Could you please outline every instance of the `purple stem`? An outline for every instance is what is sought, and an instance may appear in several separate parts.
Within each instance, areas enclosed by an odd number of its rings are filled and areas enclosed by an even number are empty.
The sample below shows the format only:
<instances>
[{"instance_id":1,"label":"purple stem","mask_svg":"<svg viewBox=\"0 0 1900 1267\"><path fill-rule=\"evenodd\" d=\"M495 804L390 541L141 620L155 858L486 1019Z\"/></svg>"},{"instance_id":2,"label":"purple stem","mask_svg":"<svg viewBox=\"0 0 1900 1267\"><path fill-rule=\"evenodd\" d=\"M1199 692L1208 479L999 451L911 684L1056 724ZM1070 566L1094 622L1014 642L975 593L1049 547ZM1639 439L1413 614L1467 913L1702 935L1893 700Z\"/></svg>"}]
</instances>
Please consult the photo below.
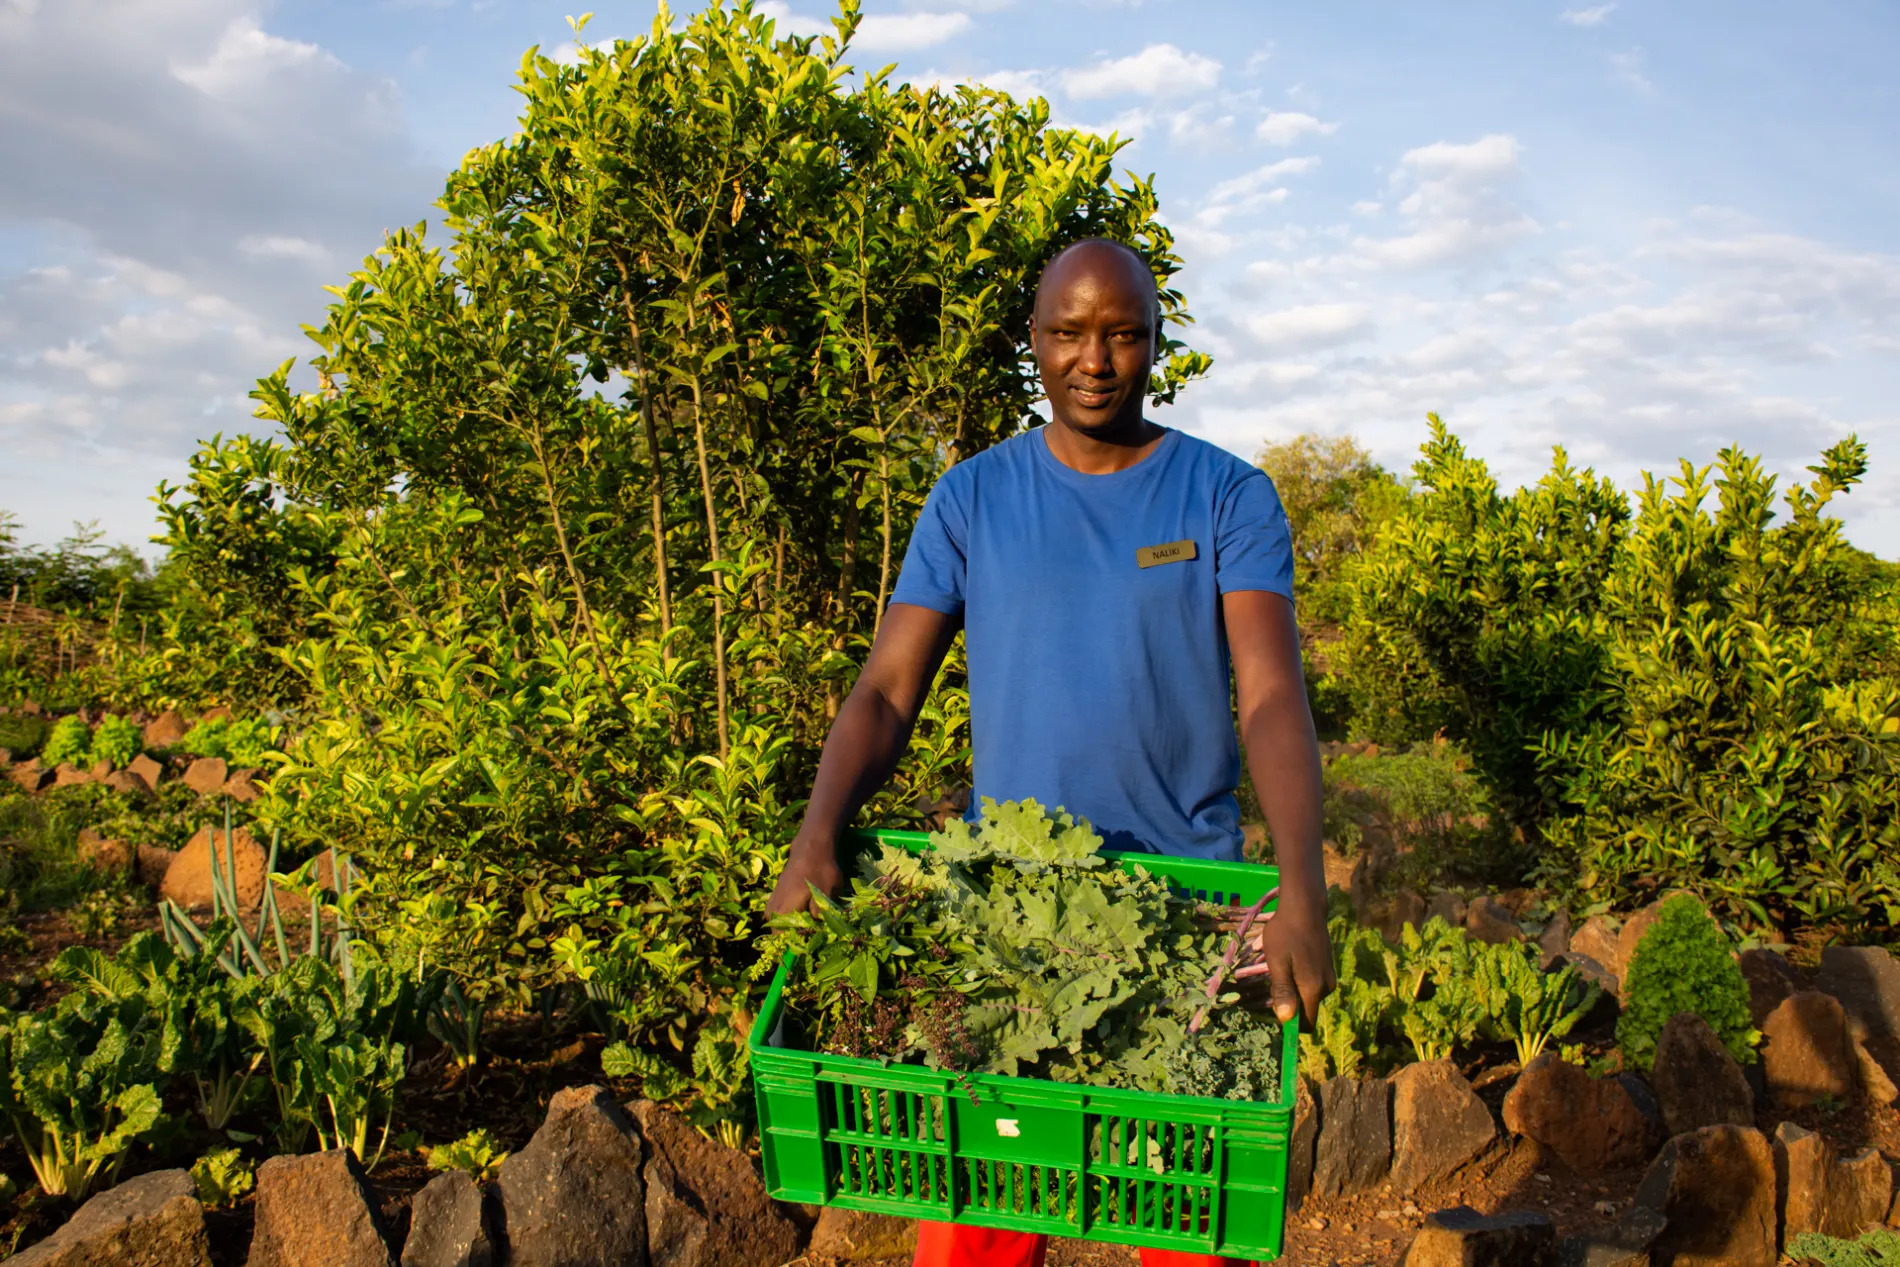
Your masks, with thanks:
<instances>
[{"instance_id":1,"label":"purple stem","mask_svg":"<svg viewBox=\"0 0 1900 1267\"><path fill-rule=\"evenodd\" d=\"M1206 983L1206 999L1191 1020L1187 1030L1191 1034L1198 1033L1205 1023L1213 1005L1228 974L1233 968L1248 931L1268 903L1277 897L1280 890L1277 885L1242 913L1241 920L1224 953L1221 961Z\"/></svg>"}]
</instances>

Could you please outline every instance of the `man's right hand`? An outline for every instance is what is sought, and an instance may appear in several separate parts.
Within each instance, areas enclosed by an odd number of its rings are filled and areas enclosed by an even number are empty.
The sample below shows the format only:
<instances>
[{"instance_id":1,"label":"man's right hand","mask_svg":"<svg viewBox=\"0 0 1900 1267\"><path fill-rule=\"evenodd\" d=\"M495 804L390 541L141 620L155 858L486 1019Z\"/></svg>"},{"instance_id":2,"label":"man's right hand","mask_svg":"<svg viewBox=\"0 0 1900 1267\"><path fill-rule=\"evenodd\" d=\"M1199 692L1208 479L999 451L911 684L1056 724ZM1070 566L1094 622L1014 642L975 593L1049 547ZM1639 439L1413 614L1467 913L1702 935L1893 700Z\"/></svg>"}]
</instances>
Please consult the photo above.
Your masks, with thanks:
<instances>
[{"instance_id":1,"label":"man's right hand","mask_svg":"<svg viewBox=\"0 0 1900 1267\"><path fill-rule=\"evenodd\" d=\"M837 862L835 845L795 840L789 850L787 861L767 905L768 914L775 915L810 910L813 889L828 896L836 896L843 886L843 876Z\"/></svg>"}]
</instances>

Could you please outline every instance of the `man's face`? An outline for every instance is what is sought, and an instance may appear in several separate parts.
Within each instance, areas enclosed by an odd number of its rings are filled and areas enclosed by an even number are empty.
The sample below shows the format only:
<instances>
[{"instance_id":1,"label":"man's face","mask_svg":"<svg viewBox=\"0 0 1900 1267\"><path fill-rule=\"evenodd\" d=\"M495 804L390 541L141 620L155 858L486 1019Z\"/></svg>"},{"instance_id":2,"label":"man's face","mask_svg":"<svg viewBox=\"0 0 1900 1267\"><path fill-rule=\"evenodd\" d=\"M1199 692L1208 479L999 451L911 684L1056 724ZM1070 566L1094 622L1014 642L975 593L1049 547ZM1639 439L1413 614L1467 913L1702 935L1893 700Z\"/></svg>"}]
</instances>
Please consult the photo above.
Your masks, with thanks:
<instances>
[{"instance_id":1,"label":"man's face","mask_svg":"<svg viewBox=\"0 0 1900 1267\"><path fill-rule=\"evenodd\" d=\"M1054 419L1085 435L1110 435L1139 424L1155 355L1155 292L1152 277L1138 260L1120 249L1090 246L1073 250L1055 262L1045 279L1032 324L1032 347Z\"/></svg>"}]
</instances>

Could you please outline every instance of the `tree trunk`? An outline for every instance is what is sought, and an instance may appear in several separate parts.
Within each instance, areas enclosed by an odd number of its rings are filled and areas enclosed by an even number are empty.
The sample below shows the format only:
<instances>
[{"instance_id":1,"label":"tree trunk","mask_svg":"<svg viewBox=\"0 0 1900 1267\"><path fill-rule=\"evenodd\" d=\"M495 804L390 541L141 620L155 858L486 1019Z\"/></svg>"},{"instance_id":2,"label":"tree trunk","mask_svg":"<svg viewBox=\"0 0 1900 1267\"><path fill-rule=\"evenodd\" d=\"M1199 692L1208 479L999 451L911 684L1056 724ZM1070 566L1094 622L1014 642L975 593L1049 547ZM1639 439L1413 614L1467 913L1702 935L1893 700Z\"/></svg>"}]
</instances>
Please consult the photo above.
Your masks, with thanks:
<instances>
[{"instance_id":1,"label":"tree trunk","mask_svg":"<svg viewBox=\"0 0 1900 1267\"><path fill-rule=\"evenodd\" d=\"M663 635L670 631L672 623L664 523L664 484L657 430L652 413L643 349L643 341L625 265L616 253L615 262L621 281L623 298L630 330L643 427L652 472L651 519L661 630Z\"/></svg>"},{"instance_id":2,"label":"tree trunk","mask_svg":"<svg viewBox=\"0 0 1900 1267\"><path fill-rule=\"evenodd\" d=\"M717 727L720 758L725 759L729 752L728 696L729 690L725 649L724 613L721 576L717 571L713 575L713 632L717 705ZM705 506L710 561L715 564L723 562L720 549L715 501L705 438L702 395L699 380L696 373L691 381L694 410L694 425L698 460Z\"/></svg>"},{"instance_id":3,"label":"tree trunk","mask_svg":"<svg viewBox=\"0 0 1900 1267\"><path fill-rule=\"evenodd\" d=\"M888 451L888 438L881 436L879 456L882 522L882 552L879 587L874 625L874 636L881 626L890 591L892 559L892 511L890 487L890 467Z\"/></svg>"}]
</instances>

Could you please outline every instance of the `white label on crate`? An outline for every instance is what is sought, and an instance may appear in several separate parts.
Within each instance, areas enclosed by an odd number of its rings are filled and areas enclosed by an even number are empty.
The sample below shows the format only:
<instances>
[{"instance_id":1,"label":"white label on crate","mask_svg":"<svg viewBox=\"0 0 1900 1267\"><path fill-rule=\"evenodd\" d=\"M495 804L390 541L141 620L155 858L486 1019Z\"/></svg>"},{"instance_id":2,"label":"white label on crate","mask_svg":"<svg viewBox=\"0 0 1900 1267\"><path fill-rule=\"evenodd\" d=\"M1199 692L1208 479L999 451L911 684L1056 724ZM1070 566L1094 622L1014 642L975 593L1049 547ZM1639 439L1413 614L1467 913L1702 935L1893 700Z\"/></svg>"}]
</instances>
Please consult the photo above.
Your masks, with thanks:
<instances>
[{"instance_id":1,"label":"white label on crate","mask_svg":"<svg viewBox=\"0 0 1900 1267\"><path fill-rule=\"evenodd\" d=\"M1015 1138L1021 1136L1017 1119L995 1119L995 1126L1000 1137Z\"/></svg>"}]
</instances>

